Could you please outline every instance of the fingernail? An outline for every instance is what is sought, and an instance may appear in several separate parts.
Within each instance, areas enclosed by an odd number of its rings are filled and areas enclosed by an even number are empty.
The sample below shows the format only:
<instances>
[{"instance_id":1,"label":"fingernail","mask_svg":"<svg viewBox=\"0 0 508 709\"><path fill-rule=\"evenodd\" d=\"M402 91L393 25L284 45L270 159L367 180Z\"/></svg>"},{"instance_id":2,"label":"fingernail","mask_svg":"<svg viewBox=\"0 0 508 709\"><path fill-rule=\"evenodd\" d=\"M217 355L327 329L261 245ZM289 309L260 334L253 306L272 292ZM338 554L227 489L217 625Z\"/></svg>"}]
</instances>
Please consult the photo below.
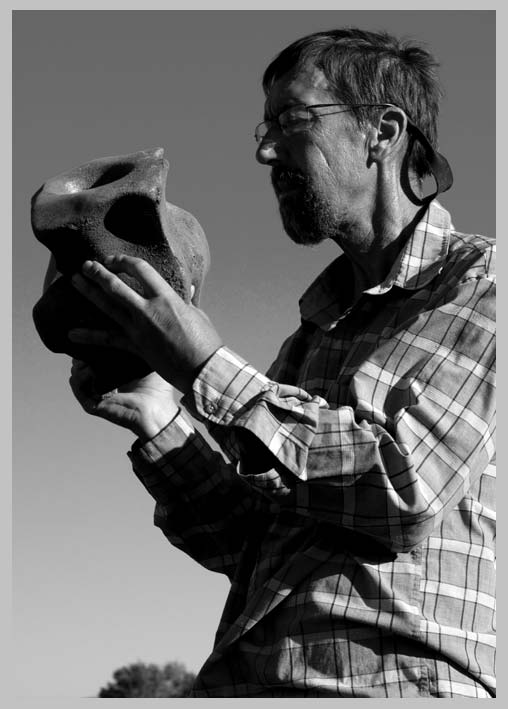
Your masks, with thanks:
<instances>
[{"instance_id":1,"label":"fingernail","mask_svg":"<svg viewBox=\"0 0 508 709\"><path fill-rule=\"evenodd\" d=\"M88 270L92 268L94 264L94 262L90 260L87 260L83 263L82 268L84 270Z\"/></svg>"}]
</instances>

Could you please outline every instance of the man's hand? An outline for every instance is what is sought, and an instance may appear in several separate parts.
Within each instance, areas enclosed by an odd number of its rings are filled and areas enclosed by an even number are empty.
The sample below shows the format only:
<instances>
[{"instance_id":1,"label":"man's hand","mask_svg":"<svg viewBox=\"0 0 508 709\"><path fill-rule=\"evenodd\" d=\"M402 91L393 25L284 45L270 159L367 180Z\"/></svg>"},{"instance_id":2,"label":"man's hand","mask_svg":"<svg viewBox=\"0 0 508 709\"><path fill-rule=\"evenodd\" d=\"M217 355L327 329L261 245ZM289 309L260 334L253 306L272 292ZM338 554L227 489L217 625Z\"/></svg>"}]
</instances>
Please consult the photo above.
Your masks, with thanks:
<instances>
[{"instance_id":1,"label":"man's hand","mask_svg":"<svg viewBox=\"0 0 508 709\"><path fill-rule=\"evenodd\" d=\"M186 304L154 268L142 259L122 255L106 258L107 268L96 262L86 261L81 273L73 276L72 281L77 290L119 325L121 333L77 329L69 331L69 339L78 343L126 349L136 354L144 360L167 381L184 393L190 389L199 369L223 343L206 314L191 304ZM118 277L116 273L124 273L136 279L143 288L143 295L138 294Z\"/></svg>"},{"instance_id":2,"label":"man's hand","mask_svg":"<svg viewBox=\"0 0 508 709\"><path fill-rule=\"evenodd\" d=\"M141 379L135 380L105 394L98 394L95 389L93 372L86 363L73 359L70 381L72 391L86 412L104 419L130 430L142 440L148 440L154 436L174 418L178 411L178 407L174 400L172 387L156 373L152 373Z\"/></svg>"}]
</instances>

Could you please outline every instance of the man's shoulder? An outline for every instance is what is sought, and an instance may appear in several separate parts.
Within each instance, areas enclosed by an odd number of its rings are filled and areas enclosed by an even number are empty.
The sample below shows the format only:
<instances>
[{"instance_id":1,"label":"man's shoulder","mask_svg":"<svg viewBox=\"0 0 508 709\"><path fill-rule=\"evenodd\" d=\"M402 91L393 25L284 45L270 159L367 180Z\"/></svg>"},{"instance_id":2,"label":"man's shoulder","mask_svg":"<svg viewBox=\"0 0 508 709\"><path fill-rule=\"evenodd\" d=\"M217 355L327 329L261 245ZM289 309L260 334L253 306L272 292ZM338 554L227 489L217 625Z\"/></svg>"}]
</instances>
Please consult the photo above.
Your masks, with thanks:
<instances>
[{"instance_id":1,"label":"man's shoulder","mask_svg":"<svg viewBox=\"0 0 508 709\"><path fill-rule=\"evenodd\" d=\"M487 278L491 280L495 278L495 267L496 241L494 237L471 233L464 233L451 229L446 271L452 269L456 272L460 272L461 279L478 278Z\"/></svg>"}]
</instances>

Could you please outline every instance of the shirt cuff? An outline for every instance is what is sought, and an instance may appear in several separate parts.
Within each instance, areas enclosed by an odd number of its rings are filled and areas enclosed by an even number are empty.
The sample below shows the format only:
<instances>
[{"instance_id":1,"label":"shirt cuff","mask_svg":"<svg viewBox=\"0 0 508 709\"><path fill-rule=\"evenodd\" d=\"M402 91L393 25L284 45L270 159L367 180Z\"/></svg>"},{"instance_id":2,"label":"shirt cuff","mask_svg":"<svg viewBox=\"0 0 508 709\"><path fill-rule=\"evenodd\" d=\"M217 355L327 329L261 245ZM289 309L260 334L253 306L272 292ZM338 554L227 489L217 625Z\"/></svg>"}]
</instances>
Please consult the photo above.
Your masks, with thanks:
<instances>
[{"instance_id":1,"label":"shirt cuff","mask_svg":"<svg viewBox=\"0 0 508 709\"><path fill-rule=\"evenodd\" d=\"M201 421L224 425L229 425L260 393L277 390L277 385L254 368L246 361L226 347L221 347L212 356L201 370L193 384L192 390L182 398L181 402L194 417Z\"/></svg>"},{"instance_id":2,"label":"shirt cuff","mask_svg":"<svg viewBox=\"0 0 508 709\"><path fill-rule=\"evenodd\" d=\"M192 488L199 484L207 474L211 458L215 454L206 441L185 418L180 411L173 420L152 439L144 443L137 440L127 454L132 463L135 474L155 500L162 503L166 502L170 488Z\"/></svg>"},{"instance_id":3,"label":"shirt cuff","mask_svg":"<svg viewBox=\"0 0 508 709\"><path fill-rule=\"evenodd\" d=\"M142 442L137 438L127 455L132 459L133 456L141 458L150 463L155 463L161 458L168 455L168 450L174 446L179 446L184 444L195 431L194 427L189 423L183 415L180 408L178 413L172 418L170 422L153 437L147 441Z\"/></svg>"}]
</instances>

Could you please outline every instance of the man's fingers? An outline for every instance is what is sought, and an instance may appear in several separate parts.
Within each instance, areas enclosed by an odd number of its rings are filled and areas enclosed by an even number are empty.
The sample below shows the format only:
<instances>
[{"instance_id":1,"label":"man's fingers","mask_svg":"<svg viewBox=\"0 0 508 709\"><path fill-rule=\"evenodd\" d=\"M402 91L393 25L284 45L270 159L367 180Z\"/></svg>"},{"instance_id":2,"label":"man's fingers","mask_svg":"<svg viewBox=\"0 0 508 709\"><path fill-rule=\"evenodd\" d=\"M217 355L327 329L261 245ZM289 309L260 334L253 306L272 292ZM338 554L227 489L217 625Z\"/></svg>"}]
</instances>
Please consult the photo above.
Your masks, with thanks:
<instances>
[{"instance_id":1,"label":"man's fingers","mask_svg":"<svg viewBox=\"0 0 508 709\"><path fill-rule=\"evenodd\" d=\"M78 273L72 276L72 284L80 294L122 327L127 327L131 319L129 313L129 305L123 304L112 295L111 291L107 292L91 280Z\"/></svg>"},{"instance_id":2,"label":"man's fingers","mask_svg":"<svg viewBox=\"0 0 508 709\"><path fill-rule=\"evenodd\" d=\"M85 261L82 267L82 273L100 287L103 292L111 296L117 301L123 304L132 305L139 307L143 302L143 298L113 272L109 268L96 261Z\"/></svg>"},{"instance_id":3,"label":"man's fingers","mask_svg":"<svg viewBox=\"0 0 508 709\"><path fill-rule=\"evenodd\" d=\"M143 285L145 296L148 298L164 294L173 293L175 297L179 298L178 294L169 285L159 273L149 263L142 259L135 257L124 255L113 255L106 258L105 261L107 268L114 273L125 273L135 278Z\"/></svg>"}]
</instances>

